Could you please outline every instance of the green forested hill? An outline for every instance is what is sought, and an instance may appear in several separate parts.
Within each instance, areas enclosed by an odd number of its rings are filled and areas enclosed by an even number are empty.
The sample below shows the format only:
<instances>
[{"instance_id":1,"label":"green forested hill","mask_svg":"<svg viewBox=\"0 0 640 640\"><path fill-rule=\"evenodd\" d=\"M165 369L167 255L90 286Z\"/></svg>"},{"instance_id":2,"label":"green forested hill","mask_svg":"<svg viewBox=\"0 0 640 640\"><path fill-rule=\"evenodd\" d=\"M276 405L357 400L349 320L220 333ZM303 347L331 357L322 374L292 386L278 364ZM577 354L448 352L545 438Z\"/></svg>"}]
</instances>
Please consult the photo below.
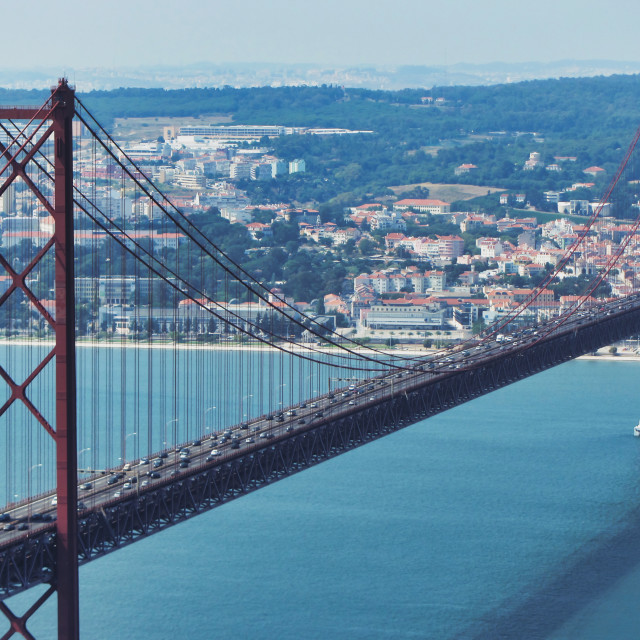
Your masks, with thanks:
<instances>
[{"instance_id":1,"label":"green forested hill","mask_svg":"<svg viewBox=\"0 0 640 640\"><path fill-rule=\"evenodd\" d=\"M108 129L116 116L194 116L213 113L231 115L235 123L338 127L373 130L373 135L314 137L285 136L273 142L277 154L286 159L304 157L308 172L266 183L244 184L255 199L289 200L320 203L332 200L349 203L386 194L390 185L424 182L471 182L527 191L536 202L543 190L560 188L569 181L583 179L582 169L595 163L613 173L640 122L640 76L631 75L591 78L544 80L484 87L445 87L426 90L378 91L327 86L317 87L280 87L165 90L131 88L80 94L82 101ZM522 163L531 151L540 151L546 164L553 162L553 155L578 156L578 161L558 175L543 170L522 174ZM42 102L48 91L0 91L0 104ZM454 168L464 162L479 166L475 174L456 178ZM425 96L445 98L443 106L425 106L421 100ZM470 136L492 134L489 141ZM537 133L536 140L522 132Z\"/></svg>"},{"instance_id":2,"label":"green forested hill","mask_svg":"<svg viewBox=\"0 0 640 640\"><path fill-rule=\"evenodd\" d=\"M181 116L215 113L231 113L237 123L279 124L374 129L380 132L422 130L435 135L460 129L480 131L513 130L558 133L572 138L615 133L623 136L634 130L640 120L640 79L637 75L546 80L482 87L436 87L430 90L377 91L326 86L318 87L279 87L165 90L126 88L109 91L94 91L79 95L89 108L108 125L115 116ZM48 91L0 90L0 104L41 102ZM445 107L417 107L425 94L446 99Z\"/></svg>"}]
</instances>

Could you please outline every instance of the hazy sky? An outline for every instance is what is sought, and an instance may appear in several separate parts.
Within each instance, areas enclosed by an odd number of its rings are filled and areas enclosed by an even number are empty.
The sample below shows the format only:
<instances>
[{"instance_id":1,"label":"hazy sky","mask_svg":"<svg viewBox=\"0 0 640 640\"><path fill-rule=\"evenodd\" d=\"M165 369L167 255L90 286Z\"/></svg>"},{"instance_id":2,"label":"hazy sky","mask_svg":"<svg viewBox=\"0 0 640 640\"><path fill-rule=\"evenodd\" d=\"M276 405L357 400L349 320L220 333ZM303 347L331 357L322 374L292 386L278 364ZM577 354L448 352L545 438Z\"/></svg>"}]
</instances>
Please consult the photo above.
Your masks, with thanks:
<instances>
[{"instance_id":1,"label":"hazy sky","mask_svg":"<svg viewBox=\"0 0 640 640\"><path fill-rule=\"evenodd\" d=\"M135 67L155 64L182 65L197 62L250 62L317 63L325 65L382 64L411 64L440 65L461 62L512 62L603 59L622 61L640 61L637 27L640 16L639 0L367 0L111 0L107 1L81 0L5 2L11 21L2 34L3 67L38 69L59 66L61 72L72 68L101 67Z\"/></svg>"}]
</instances>

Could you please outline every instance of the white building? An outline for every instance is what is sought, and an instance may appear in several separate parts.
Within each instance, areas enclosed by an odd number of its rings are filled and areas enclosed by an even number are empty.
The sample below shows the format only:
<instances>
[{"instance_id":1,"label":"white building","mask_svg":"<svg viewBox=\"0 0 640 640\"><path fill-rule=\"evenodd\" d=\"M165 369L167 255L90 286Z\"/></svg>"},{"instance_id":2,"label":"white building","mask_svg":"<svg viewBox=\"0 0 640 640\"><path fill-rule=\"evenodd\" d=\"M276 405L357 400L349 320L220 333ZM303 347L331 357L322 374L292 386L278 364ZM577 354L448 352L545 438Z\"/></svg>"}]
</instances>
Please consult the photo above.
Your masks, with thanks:
<instances>
[{"instance_id":1,"label":"white building","mask_svg":"<svg viewBox=\"0 0 640 640\"><path fill-rule=\"evenodd\" d=\"M425 330L442 329L446 324L447 308L438 304L425 305L391 304L372 304L370 309L360 309L360 326L364 328L382 330Z\"/></svg>"},{"instance_id":2,"label":"white building","mask_svg":"<svg viewBox=\"0 0 640 640\"><path fill-rule=\"evenodd\" d=\"M251 170L253 165L249 162L243 162L232 162L230 165L230 177L233 179L251 179Z\"/></svg>"},{"instance_id":3,"label":"white building","mask_svg":"<svg viewBox=\"0 0 640 640\"><path fill-rule=\"evenodd\" d=\"M245 224L251 222L252 218L252 214L250 210L246 208L239 209L235 208L222 208L221 213L222 218L229 220L229 222L237 222Z\"/></svg>"},{"instance_id":4,"label":"white building","mask_svg":"<svg viewBox=\"0 0 640 640\"><path fill-rule=\"evenodd\" d=\"M393 206L394 211L402 212L411 209L423 213L428 213L436 215L446 214L450 213L450 203L434 199L404 199L396 202Z\"/></svg>"},{"instance_id":5,"label":"white building","mask_svg":"<svg viewBox=\"0 0 640 640\"><path fill-rule=\"evenodd\" d=\"M283 126L269 125L192 125L180 127L178 135L197 138L208 138L232 141L257 140L265 136L270 137L277 137L287 133L287 128Z\"/></svg>"},{"instance_id":6,"label":"white building","mask_svg":"<svg viewBox=\"0 0 640 640\"><path fill-rule=\"evenodd\" d=\"M199 190L206 188L206 176L198 171L192 170L188 170L174 176L174 180L177 185L186 189Z\"/></svg>"},{"instance_id":7,"label":"white building","mask_svg":"<svg viewBox=\"0 0 640 640\"><path fill-rule=\"evenodd\" d=\"M383 231L402 231L406 230L406 222L402 217L402 216L396 213L388 214L382 212L378 212L371 217L370 224L372 230Z\"/></svg>"},{"instance_id":8,"label":"white building","mask_svg":"<svg viewBox=\"0 0 640 640\"><path fill-rule=\"evenodd\" d=\"M289 163L289 173L291 174L299 172L306 172L306 162L302 159L295 159Z\"/></svg>"}]
</instances>

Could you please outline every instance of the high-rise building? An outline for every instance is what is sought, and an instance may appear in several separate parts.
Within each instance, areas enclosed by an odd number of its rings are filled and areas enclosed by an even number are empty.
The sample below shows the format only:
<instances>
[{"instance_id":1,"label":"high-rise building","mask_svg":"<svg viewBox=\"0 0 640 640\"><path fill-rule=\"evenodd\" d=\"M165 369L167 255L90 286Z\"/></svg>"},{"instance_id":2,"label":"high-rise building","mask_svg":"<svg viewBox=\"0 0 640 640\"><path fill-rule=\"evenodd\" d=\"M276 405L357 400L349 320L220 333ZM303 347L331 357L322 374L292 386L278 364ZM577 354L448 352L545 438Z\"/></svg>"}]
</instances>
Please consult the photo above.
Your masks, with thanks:
<instances>
[{"instance_id":1,"label":"high-rise building","mask_svg":"<svg viewBox=\"0 0 640 640\"><path fill-rule=\"evenodd\" d=\"M300 172L306 172L306 164L304 159L295 159L289 163L289 174Z\"/></svg>"},{"instance_id":2,"label":"high-rise building","mask_svg":"<svg viewBox=\"0 0 640 640\"><path fill-rule=\"evenodd\" d=\"M0 203L2 207L2 213L6 216L11 215L15 215L16 211L16 204L15 187L12 183L6 190L3 194Z\"/></svg>"}]
</instances>

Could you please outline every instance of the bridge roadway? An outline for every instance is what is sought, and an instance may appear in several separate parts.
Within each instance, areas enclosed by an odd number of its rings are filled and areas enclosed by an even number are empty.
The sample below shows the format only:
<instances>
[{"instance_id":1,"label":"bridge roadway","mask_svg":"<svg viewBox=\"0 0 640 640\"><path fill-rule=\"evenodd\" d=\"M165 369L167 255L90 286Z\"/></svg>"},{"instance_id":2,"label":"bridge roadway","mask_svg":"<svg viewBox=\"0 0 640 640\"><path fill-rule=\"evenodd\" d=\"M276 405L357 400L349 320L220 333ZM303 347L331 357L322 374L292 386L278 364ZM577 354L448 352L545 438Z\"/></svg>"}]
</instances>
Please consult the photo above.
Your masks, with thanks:
<instances>
[{"instance_id":1,"label":"bridge roadway","mask_svg":"<svg viewBox=\"0 0 640 640\"><path fill-rule=\"evenodd\" d=\"M228 428L227 436L220 434L129 465L83 479L79 486L79 559L81 564L171 525L403 427L538 372L640 332L640 296L633 296L586 311L578 311L563 323L556 319L535 327L479 343L464 343L433 356L417 359L404 369L372 378L283 410L282 414L264 415L249 422ZM54 580L55 512L54 493L38 496L3 515L5 530L0 530L0 599L41 583Z\"/></svg>"}]
</instances>

